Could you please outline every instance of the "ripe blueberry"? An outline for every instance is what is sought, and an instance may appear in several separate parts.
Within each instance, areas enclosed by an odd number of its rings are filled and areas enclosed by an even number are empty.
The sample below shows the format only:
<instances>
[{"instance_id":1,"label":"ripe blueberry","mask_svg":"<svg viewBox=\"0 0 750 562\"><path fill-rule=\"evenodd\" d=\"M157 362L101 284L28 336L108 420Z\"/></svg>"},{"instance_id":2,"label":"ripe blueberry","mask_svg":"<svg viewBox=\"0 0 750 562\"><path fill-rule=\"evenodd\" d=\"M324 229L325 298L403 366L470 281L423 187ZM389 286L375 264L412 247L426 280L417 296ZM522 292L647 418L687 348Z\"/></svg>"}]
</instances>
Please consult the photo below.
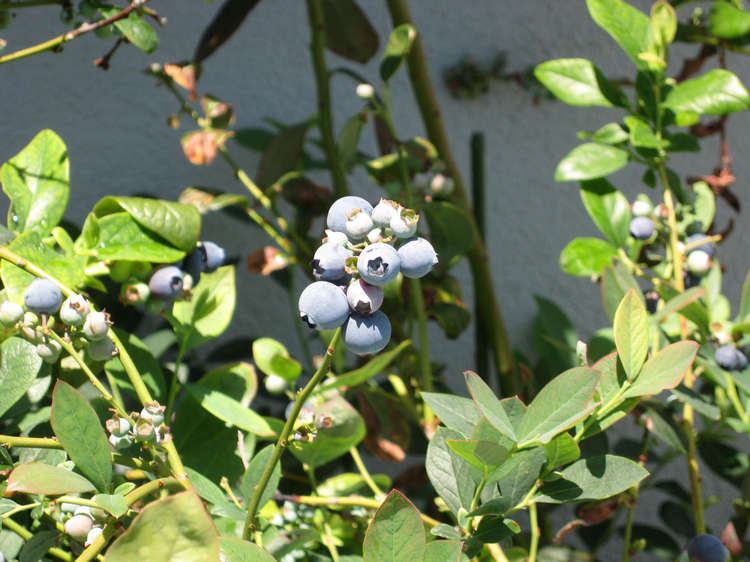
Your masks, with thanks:
<instances>
[{"instance_id":1,"label":"ripe blueberry","mask_svg":"<svg viewBox=\"0 0 750 562\"><path fill-rule=\"evenodd\" d=\"M385 347L391 338L391 326L388 317L381 311L376 311L368 316L352 313L344 325L342 331L342 340L346 348L359 355L379 353Z\"/></svg>"},{"instance_id":2,"label":"ripe blueberry","mask_svg":"<svg viewBox=\"0 0 750 562\"><path fill-rule=\"evenodd\" d=\"M399 246L398 254L401 262L401 271L405 277L412 278L421 278L434 268L432 267L439 262L433 247L428 241L420 237L417 237L408 239Z\"/></svg>"},{"instance_id":3,"label":"ripe blueberry","mask_svg":"<svg viewBox=\"0 0 750 562\"><path fill-rule=\"evenodd\" d=\"M27 288L24 294L24 301L26 309L36 314L55 314L59 309L62 303L62 294L58 286L48 279L44 278L36 278Z\"/></svg>"},{"instance_id":4,"label":"ripe blueberry","mask_svg":"<svg viewBox=\"0 0 750 562\"><path fill-rule=\"evenodd\" d=\"M653 221L647 217L640 216L632 219L629 227L631 235L638 240L644 241L650 239L655 229Z\"/></svg>"},{"instance_id":5,"label":"ripe blueberry","mask_svg":"<svg viewBox=\"0 0 750 562\"><path fill-rule=\"evenodd\" d=\"M383 302L383 291L382 287L371 285L359 278L347 288L346 296L351 309L360 314L364 315L368 315L378 310L381 306Z\"/></svg>"},{"instance_id":6,"label":"ripe blueberry","mask_svg":"<svg viewBox=\"0 0 750 562\"><path fill-rule=\"evenodd\" d=\"M213 242L207 241L201 243L206 255L206 262L205 269L206 273L212 273L222 266L226 256L225 250L221 247Z\"/></svg>"},{"instance_id":7,"label":"ripe blueberry","mask_svg":"<svg viewBox=\"0 0 750 562\"><path fill-rule=\"evenodd\" d=\"M61 306L60 313L60 319L66 324L70 326L80 326L84 323L87 316L90 312L90 305L82 295L77 295L73 294L68 297Z\"/></svg>"},{"instance_id":8,"label":"ripe blueberry","mask_svg":"<svg viewBox=\"0 0 750 562\"><path fill-rule=\"evenodd\" d=\"M90 312L86 318L83 328L84 333L89 341L97 341L106 337L110 325L112 325L109 314L105 312Z\"/></svg>"},{"instance_id":9,"label":"ripe blueberry","mask_svg":"<svg viewBox=\"0 0 750 562\"><path fill-rule=\"evenodd\" d=\"M346 321L349 311L349 305L342 289L330 283L323 281L318 281L305 288L299 299L300 316L310 327L320 330L332 330L339 327Z\"/></svg>"},{"instance_id":10,"label":"ripe blueberry","mask_svg":"<svg viewBox=\"0 0 750 562\"><path fill-rule=\"evenodd\" d=\"M317 280L332 281L340 279L346 275L346 260L353 255L352 252L346 249L340 244L328 242L319 247L315 253L314 258L310 263L314 275Z\"/></svg>"},{"instance_id":11,"label":"ripe blueberry","mask_svg":"<svg viewBox=\"0 0 750 562\"><path fill-rule=\"evenodd\" d=\"M715 360L718 366L727 371L738 371L741 365L742 360L740 356L745 357L732 345L725 345L718 348L715 353Z\"/></svg>"},{"instance_id":12,"label":"ripe blueberry","mask_svg":"<svg viewBox=\"0 0 750 562\"><path fill-rule=\"evenodd\" d=\"M201 273L205 271L207 258L206 249L202 246L199 246L195 248L196 249L185 257L181 265L181 269L192 277L195 285L199 282Z\"/></svg>"},{"instance_id":13,"label":"ripe blueberry","mask_svg":"<svg viewBox=\"0 0 750 562\"><path fill-rule=\"evenodd\" d=\"M397 251L390 245L383 243L377 243L369 246L364 249L358 258L357 267L360 276L368 283L372 285L383 286L395 279L399 273L400 267L400 259Z\"/></svg>"},{"instance_id":14,"label":"ripe blueberry","mask_svg":"<svg viewBox=\"0 0 750 562\"><path fill-rule=\"evenodd\" d=\"M158 300L165 301L171 301L177 298L181 293L183 289L183 275L181 270L175 266L167 266L157 270L153 273L149 282L149 288L153 297Z\"/></svg>"},{"instance_id":15,"label":"ripe blueberry","mask_svg":"<svg viewBox=\"0 0 750 562\"><path fill-rule=\"evenodd\" d=\"M712 535L706 534L702 534L693 538L687 546L688 556L691 562L725 562L727 556L727 552L720 539Z\"/></svg>"},{"instance_id":16,"label":"ripe blueberry","mask_svg":"<svg viewBox=\"0 0 750 562\"><path fill-rule=\"evenodd\" d=\"M372 206L365 200L359 197L353 196L347 196L339 199L330 207L327 217L327 227L332 230L338 232L346 232L346 215L351 214L354 209L358 209L369 215L373 212Z\"/></svg>"}]
</instances>

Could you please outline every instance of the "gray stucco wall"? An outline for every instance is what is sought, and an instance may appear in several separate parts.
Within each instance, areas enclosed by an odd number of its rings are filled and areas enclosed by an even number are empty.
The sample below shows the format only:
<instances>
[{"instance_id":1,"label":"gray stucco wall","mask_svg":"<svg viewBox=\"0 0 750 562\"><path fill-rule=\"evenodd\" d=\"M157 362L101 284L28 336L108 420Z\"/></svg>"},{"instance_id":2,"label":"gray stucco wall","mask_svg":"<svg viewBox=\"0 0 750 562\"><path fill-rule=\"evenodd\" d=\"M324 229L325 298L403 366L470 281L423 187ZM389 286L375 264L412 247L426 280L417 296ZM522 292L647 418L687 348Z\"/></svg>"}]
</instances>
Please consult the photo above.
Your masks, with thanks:
<instances>
[{"instance_id":1,"label":"gray stucco wall","mask_svg":"<svg viewBox=\"0 0 750 562\"><path fill-rule=\"evenodd\" d=\"M487 138L488 242L496 288L512 344L530 351L530 328L535 315L534 293L550 298L562 306L584 339L607 323L597 285L559 272L558 253L575 236L600 236L582 206L575 184L554 184L553 173L559 160L578 143L575 131L595 128L622 117L617 110L572 108L555 101L534 105L529 94L513 83L493 83L488 94L474 101L453 101L441 79L442 70L468 54L481 64L490 64L498 50L507 51L509 69L519 70L551 58L586 57L611 76L632 76L631 63L612 40L589 19L584 0L539 0L531 2L491 0L411 2L412 14L423 37L430 68L454 151L465 178L469 176L468 153L471 132L484 131ZM179 132L166 127L165 118L178 108L173 97L140 72L151 63L189 59L200 33L220 4L166 0L149 3L170 21L159 32L162 44L155 55L145 55L130 45L118 52L108 73L91 65L112 46L89 35L66 45L63 54L44 54L0 67L0 163L17 153L42 129L53 128L67 144L71 162L72 193L66 218L80 224L97 199L112 193L130 195L147 192L172 200L189 185L210 186L243 194L243 188L220 159L208 167L193 166L184 158L178 138L193 126L185 119ZM257 126L265 116L289 123L303 120L316 111L306 15L303 2L268 0L261 2L236 35L206 63L198 88L236 106L238 127ZM283 292L271 280L250 274L238 267L239 304L232 335L276 337L297 354L299 348ZM725 290L736 312L742 281L750 266L748 214L733 215L720 200L718 225L735 216L735 231L719 253L726 263ZM17 11L18 18L0 36L8 41L5 54L64 33L56 7ZM203 238L223 243L230 255L244 259L249 252L270 242L258 231L216 214L205 219ZM474 367L471 330L455 341L446 341L437 327L430 330L434 358L447 364L446 374L454 388L461 389L461 372ZM738 181L733 190L746 203L750 178L748 112L730 118L729 139ZM424 134L404 72L394 82L396 120L402 137ZM717 138L703 142L704 153L675 156L673 164L681 176L711 173L719 155ZM333 82L336 130L362 105L350 80L336 77ZM643 190L640 169L632 165L611 179L630 199ZM360 1L385 43L390 23L383 1ZM382 192L358 172L351 181L353 191L375 202ZM728 56L729 67L750 86L750 66L746 57ZM243 167L254 171L258 158L234 145L230 149ZM468 302L473 302L466 263L456 269ZM378 65L374 62L358 70L376 82ZM695 49L678 48L672 72L678 71L681 55L693 55ZM365 134L365 148L375 153L370 129ZM329 54L329 67L349 63ZM651 2L641 0L632 3L647 12ZM727 503L714 512L725 520ZM723 491L709 487L707 495ZM325 174L316 179L329 184Z\"/></svg>"}]
</instances>

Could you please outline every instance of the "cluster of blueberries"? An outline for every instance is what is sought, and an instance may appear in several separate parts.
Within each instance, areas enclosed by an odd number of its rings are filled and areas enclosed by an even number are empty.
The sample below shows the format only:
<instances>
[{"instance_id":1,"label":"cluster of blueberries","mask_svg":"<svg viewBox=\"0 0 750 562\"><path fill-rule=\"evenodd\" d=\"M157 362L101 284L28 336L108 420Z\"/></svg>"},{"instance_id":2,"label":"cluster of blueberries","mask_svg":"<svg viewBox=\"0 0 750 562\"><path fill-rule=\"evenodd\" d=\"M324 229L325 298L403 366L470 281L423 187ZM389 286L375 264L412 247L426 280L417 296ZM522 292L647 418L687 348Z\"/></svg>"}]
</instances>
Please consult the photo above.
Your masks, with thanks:
<instances>
[{"instance_id":1,"label":"cluster of blueberries","mask_svg":"<svg viewBox=\"0 0 750 562\"><path fill-rule=\"evenodd\" d=\"M65 326L66 336L79 349L85 346L88 354L94 361L108 361L117 353L115 343L106 335L112 322L108 313L91 310L90 303L81 295L71 294L64 302L61 290L54 282L45 278L36 278L24 291L24 306L6 300L0 307L0 321L6 328L18 328L22 336L35 345L39 356L46 362L55 364L61 355L62 346L56 339L49 337L49 330L55 327L55 313ZM119 261L111 265L110 274L114 281L122 283L120 299L130 305L145 304L148 311L159 313L166 303L175 300L197 284L203 272L210 273L217 270L225 259L225 250L211 242L202 242L183 260L181 267L170 265L155 269L148 262Z\"/></svg>"},{"instance_id":2,"label":"cluster of blueberries","mask_svg":"<svg viewBox=\"0 0 750 562\"><path fill-rule=\"evenodd\" d=\"M716 247L713 242L699 243L708 237L700 232L688 237L681 249L686 251L686 285L691 286L697 285L701 279L710 271L712 264L712 258L715 253ZM631 206L633 218L629 226L630 234L638 241L651 241L655 231L655 224L650 215L655 211L649 202L642 200L636 200Z\"/></svg>"},{"instance_id":3,"label":"cluster of blueberries","mask_svg":"<svg viewBox=\"0 0 750 562\"><path fill-rule=\"evenodd\" d=\"M382 350L390 340L391 326L388 317L379 309L383 302L383 287L396 279L399 273L408 278L421 278L429 272L438 261L434 248L427 240L415 236L419 216L412 210L406 209L394 201L382 199L375 209L361 197L347 196L337 200L330 208L327 217L327 237L315 253L311 264L316 281L303 290L299 300L300 317L311 327L320 330L332 330L342 326L342 340L346 348L359 355L373 354ZM400 239L398 249L393 245Z\"/></svg>"}]
</instances>

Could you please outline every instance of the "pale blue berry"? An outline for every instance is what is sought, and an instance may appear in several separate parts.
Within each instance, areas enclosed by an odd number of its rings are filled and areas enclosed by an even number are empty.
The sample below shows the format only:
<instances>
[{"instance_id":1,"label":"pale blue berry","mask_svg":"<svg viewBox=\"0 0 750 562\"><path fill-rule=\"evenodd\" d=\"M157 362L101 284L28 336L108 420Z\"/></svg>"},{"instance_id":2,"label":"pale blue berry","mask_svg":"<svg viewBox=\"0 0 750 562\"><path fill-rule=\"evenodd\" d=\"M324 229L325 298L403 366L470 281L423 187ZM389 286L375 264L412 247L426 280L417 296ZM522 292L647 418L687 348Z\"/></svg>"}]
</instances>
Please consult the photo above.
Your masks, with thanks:
<instances>
[{"instance_id":1,"label":"pale blue berry","mask_svg":"<svg viewBox=\"0 0 750 562\"><path fill-rule=\"evenodd\" d=\"M206 259L205 269L206 273L212 273L222 266L226 256L225 250L218 245L209 241L202 242L202 246L205 251Z\"/></svg>"},{"instance_id":2,"label":"pale blue berry","mask_svg":"<svg viewBox=\"0 0 750 562\"><path fill-rule=\"evenodd\" d=\"M351 214L347 216L346 229L346 233L352 238L356 240L360 240L366 236L373 228L373 222L369 214L355 209Z\"/></svg>"},{"instance_id":3,"label":"pale blue berry","mask_svg":"<svg viewBox=\"0 0 750 562\"><path fill-rule=\"evenodd\" d=\"M97 312L95 311L88 314L84 323L83 330L85 335L90 342L98 341L106 337L110 325L112 325L109 314L105 312Z\"/></svg>"},{"instance_id":4,"label":"pale blue berry","mask_svg":"<svg viewBox=\"0 0 750 562\"><path fill-rule=\"evenodd\" d=\"M149 288L151 292L151 296L158 300L165 301L171 301L176 299L182 293L183 287L183 273L177 266L168 266L157 270L153 273L149 281Z\"/></svg>"},{"instance_id":5,"label":"pale blue berry","mask_svg":"<svg viewBox=\"0 0 750 562\"><path fill-rule=\"evenodd\" d=\"M352 310L363 315L368 315L378 310L382 306L384 295L382 287L371 285L362 279L358 279L349 286L346 293L348 303Z\"/></svg>"},{"instance_id":6,"label":"pale blue berry","mask_svg":"<svg viewBox=\"0 0 750 562\"><path fill-rule=\"evenodd\" d=\"M24 310L19 304L9 301L5 301L0 307L0 321L5 327L12 328L24 317Z\"/></svg>"},{"instance_id":7,"label":"pale blue berry","mask_svg":"<svg viewBox=\"0 0 750 562\"><path fill-rule=\"evenodd\" d=\"M696 250L689 253L687 257L686 263L690 273L699 277L703 277L710 271L711 265L711 258L709 254L701 250Z\"/></svg>"},{"instance_id":8,"label":"pale blue berry","mask_svg":"<svg viewBox=\"0 0 750 562\"><path fill-rule=\"evenodd\" d=\"M349 305L342 289L330 283L323 281L318 281L305 288L299 299L299 305L300 317L312 328L320 330L332 330L338 328L346 321L349 311Z\"/></svg>"},{"instance_id":9,"label":"pale blue berry","mask_svg":"<svg viewBox=\"0 0 750 562\"><path fill-rule=\"evenodd\" d=\"M42 359L46 363L52 364L56 363L62 351L62 347L61 344L54 340L48 340L50 341L39 343L36 348L37 353Z\"/></svg>"},{"instance_id":10,"label":"pale blue berry","mask_svg":"<svg viewBox=\"0 0 750 562\"><path fill-rule=\"evenodd\" d=\"M655 228L653 221L649 217L640 216L632 219L629 227L631 235L636 239L642 241L649 240L654 232Z\"/></svg>"},{"instance_id":11,"label":"pale blue berry","mask_svg":"<svg viewBox=\"0 0 750 562\"><path fill-rule=\"evenodd\" d=\"M354 254L338 243L326 243L319 247L315 253L314 258L310 263L313 270L313 274L317 280L332 281L340 279L346 275L346 260Z\"/></svg>"},{"instance_id":12,"label":"pale blue berry","mask_svg":"<svg viewBox=\"0 0 750 562\"><path fill-rule=\"evenodd\" d=\"M107 337L105 337L99 340L91 341L87 349L88 354L94 361L110 361L116 352L116 347L112 340Z\"/></svg>"},{"instance_id":13,"label":"pale blue berry","mask_svg":"<svg viewBox=\"0 0 750 562\"><path fill-rule=\"evenodd\" d=\"M332 230L338 232L346 232L346 227L347 215L350 215L354 209L358 209L371 216L373 210L372 205L362 198L354 196L346 196L337 200L330 208L327 217L327 227Z\"/></svg>"},{"instance_id":14,"label":"pale blue berry","mask_svg":"<svg viewBox=\"0 0 750 562\"><path fill-rule=\"evenodd\" d=\"M398 275L400 268L400 259L397 251L390 245L383 243L375 243L365 248L358 257L357 268L360 275L366 282L373 285L382 286L394 280Z\"/></svg>"},{"instance_id":15,"label":"pale blue berry","mask_svg":"<svg viewBox=\"0 0 750 562\"><path fill-rule=\"evenodd\" d=\"M64 530L70 537L79 542L84 542L86 539L93 526L93 522L92 518L84 514L75 515L64 524Z\"/></svg>"},{"instance_id":16,"label":"pale blue berry","mask_svg":"<svg viewBox=\"0 0 750 562\"><path fill-rule=\"evenodd\" d=\"M365 316L353 312L344 325L342 331L342 341L347 349L359 355L374 354L385 348L391 338L391 326L388 317L381 311L377 311L372 314Z\"/></svg>"},{"instance_id":17,"label":"pale blue berry","mask_svg":"<svg viewBox=\"0 0 750 562\"><path fill-rule=\"evenodd\" d=\"M691 562L724 562L727 558L727 551L719 538L709 534L702 534L693 538L688 545L688 556Z\"/></svg>"},{"instance_id":18,"label":"pale blue berry","mask_svg":"<svg viewBox=\"0 0 750 562\"><path fill-rule=\"evenodd\" d=\"M26 309L36 314L55 314L59 309L62 303L62 294L60 288L54 283L48 279L42 278L36 278L26 289L24 295L24 301Z\"/></svg>"},{"instance_id":19,"label":"pale blue berry","mask_svg":"<svg viewBox=\"0 0 750 562\"><path fill-rule=\"evenodd\" d=\"M400 269L404 276L410 278L420 278L426 275L438 262L437 255L432 245L426 240L420 237L414 237L403 242L399 248L398 253L401 263Z\"/></svg>"},{"instance_id":20,"label":"pale blue berry","mask_svg":"<svg viewBox=\"0 0 750 562\"><path fill-rule=\"evenodd\" d=\"M62 305L60 311L60 319L66 324L70 326L79 326L83 325L88 314L91 312L90 305L82 295L71 294Z\"/></svg>"},{"instance_id":21,"label":"pale blue berry","mask_svg":"<svg viewBox=\"0 0 750 562\"><path fill-rule=\"evenodd\" d=\"M372 211L372 219L374 224L382 228L389 227L391 219L398 216L401 206L396 202L391 200L381 199L381 200Z\"/></svg>"},{"instance_id":22,"label":"pale blue berry","mask_svg":"<svg viewBox=\"0 0 750 562\"><path fill-rule=\"evenodd\" d=\"M392 218L390 222L390 227L394 234L399 238L409 238L413 236L417 229L419 219L419 215L415 214L414 211L405 210L398 215Z\"/></svg>"}]
</instances>

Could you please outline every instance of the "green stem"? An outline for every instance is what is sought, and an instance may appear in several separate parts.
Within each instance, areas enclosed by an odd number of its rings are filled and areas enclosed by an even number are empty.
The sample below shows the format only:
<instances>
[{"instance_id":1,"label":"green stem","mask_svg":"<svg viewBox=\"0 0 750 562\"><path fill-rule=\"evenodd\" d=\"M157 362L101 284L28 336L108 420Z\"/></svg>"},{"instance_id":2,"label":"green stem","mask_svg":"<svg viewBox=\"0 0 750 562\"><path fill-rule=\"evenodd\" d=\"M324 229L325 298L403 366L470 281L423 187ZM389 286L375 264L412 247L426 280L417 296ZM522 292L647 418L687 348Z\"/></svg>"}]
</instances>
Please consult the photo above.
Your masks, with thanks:
<instances>
[{"instance_id":1,"label":"green stem","mask_svg":"<svg viewBox=\"0 0 750 562\"><path fill-rule=\"evenodd\" d=\"M325 510L321 510L323 517L323 531L321 534L323 538L322 542L328 549L333 562L338 562L339 558L339 554L334 541L334 535L329 520L329 513ZM303 465L306 472L312 489L312 493L314 496L318 496L317 487L317 482L314 469L305 464Z\"/></svg>"},{"instance_id":2,"label":"green stem","mask_svg":"<svg viewBox=\"0 0 750 562\"><path fill-rule=\"evenodd\" d=\"M623 547L622 558L622 562L628 562L630 559L630 552L632 537L632 530L634 510L634 503L630 502L627 505L627 515L625 527Z\"/></svg>"},{"instance_id":3,"label":"green stem","mask_svg":"<svg viewBox=\"0 0 750 562\"><path fill-rule=\"evenodd\" d=\"M727 391L727 395L735 409L738 416L746 423L750 423L750 415L743 406L739 396L734 382L730 375L726 373Z\"/></svg>"},{"instance_id":4,"label":"green stem","mask_svg":"<svg viewBox=\"0 0 750 562\"><path fill-rule=\"evenodd\" d=\"M137 488L124 496L127 502L128 506L132 507L134 504L150 495L154 495L164 489L170 490L176 492L186 491L184 483L174 478L161 478L149 482Z\"/></svg>"},{"instance_id":5,"label":"green stem","mask_svg":"<svg viewBox=\"0 0 750 562\"><path fill-rule=\"evenodd\" d=\"M123 398L119 388L117 384L116 380L109 370L106 369L104 370L107 381L109 385L112 396L115 402L119 404L124 404Z\"/></svg>"},{"instance_id":6,"label":"green stem","mask_svg":"<svg viewBox=\"0 0 750 562\"><path fill-rule=\"evenodd\" d=\"M531 541L529 551L528 562L536 562L537 553L540 535L537 512L537 503L532 503L529 507Z\"/></svg>"},{"instance_id":7,"label":"green stem","mask_svg":"<svg viewBox=\"0 0 750 562\"><path fill-rule=\"evenodd\" d=\"M479 235L484 243L486 240L485 169L485 138L483 133L477 132L472 134L471 141L471 155L472 173L471 177L472 189L473 211ZM489 359L488 334L483 324L477 320L475 324L475 364L476 372L485 382L489 382ZM479 299L475 299L475 318L479 319L483 302Z\"/></svg>"},{"instance_id":8,"label":"green stem","mask_svg":"<svg viewBox=\"0 0 750 562\"><path fill-rule=\"evenodd\" d=\"M33 534L24 527L11 519L3 519L2 523L4 527L19 535L25 542L32 538ZM47 552L48 554L57 558L65 562L73 562L73 559L72 555L65 551L57 548L50 548Z\"/></svg>"},{"instance_id":9,"label":"green stem","mask_svg":"<svg viewBox=\"0 0 750 562\"><path fill-rule=\"evenodd\" d=\"M17 507L7 512L3 513L0 519L4 519L8 518L17 513L33 509L36 507L43 505L40 501L24 505L20 505Z\"/></svg>"},{"instance_id":10,"label":"green stem","mask_svg":"<svg viewBox=\"0 0 750 562\"><path fill-rule=\"evenodd\" d=\"M428 68L420 36L418 33L407 58L411 83L428 137L445 163L448 174L454 179L456 186L454 194L456 204L464 210L471 217L474 237L474 243L468 254L474 282L474 295L482 297L484 306L479 308L479 319L486 331L494 357L502 393L506 397L518 394L520 390L512 350L509 343L502 315L497 300L489 263L489 258L471 210L461 176L452 155L443 123L439 106L430 81ZM394 26L405 24L413 24L406 0L386 0Z\"/></svg>"},{"instance_id":11,"label":"green stem","mask_svg":"<svg viewBox=\"0 0 750 562\"><path fill-rule=\"evenodd\" d=\"M63 448L62 444L55 439L43 438L34 438L0 435L0 445L7 445L10 447L31 448L48 449L55 449L62 450Z\"/></svg>"},{"instance_id":12,"label":"green stem","mask_svg":"<svg viewBox=\"0 0 750 562\"><path fill-rule=\"evenodd\" d=\"M294 425L305 402L315 388L323 379L326 375L335 350L341 340L341 328L338 328L334 334L326 353L317 371L305 388L299 391L292 410L282 430L271 457L255 490L249 505L243 533L243 540L250 540L254 530L256 517L260 501L276 466L288 443L288 439L293 429Z\"/></svg>"},{"instance_id":13,"label":"green stem","mask_svg":"<svg viewBox=\"0 0 750 562\"><path fill-rule=\"evenodd\" d=\"M629 562L632 537L632 529L634 512L634 508L639 496L640 488L640 483L637 483L629 489L630 498L627 502L627 518L625 528L624 542L623 547L622 562ZM650 443L650 431L646 427L643 432L638 463L641 467L645 466Z\"/></svg>"},{"instance_id":14,"label":"green stem","mask_svg":"<svg viewBox=\"0 0 750 562\"><path fill-rule=\"evenodd\" d=\"M59 496L55 501L56 504L59 505L63 503L68 503L93 508L102 508L94 501L72 496Z\"/></svg>"},{"instance_id":15,"label":"green stem","mask_svg":"<svg viewBox=\"0 0 750 562\"><path fill-rule=\"evenodd\" d=\"M116 411L119 416L130 420L129 414L125 410L123 406L118 403L101 383L82 359L73 345L58 335L51 329L46 331L46 335L60 344L76 362L89 379L92 385L100 392L102 396Z\"/></svg>"},{"instance_id":16,"label":"green stem","mask_svg":"<svg viewBox=\"0 0 750 562\"><path fill-rule=\"evenodd\" d=\"M170 420L171 418L175 400L181 386L179 380L178 375L185 351L184 347L180 344L174 367L174 369L169 391L167 406L165 412L165 420Z\"/></svg>"},{"instance_id":17,"label":"green stem","mask_svg":"<svg viewBox=\"0 0 750 562\"><path fill-rule=\"evenodd\" d=\"M79 36L97 29L111 24L127 17L132 12L149 0L134 0L131 4L120 12L109 18L92 23L85 23L73 30L67 33L37 45L11 53L7 55L0 57L0 64L13 61L44 52L53 50L65 43L74 39ZM19 1L14 3L6 3L14 6L23 7ZM0 5L0 9L4 8L4 3ZM26 3L26 7L34 4ZM59 2L46 2L48 4Z\"/></svg>"},{"instance_id":18,"label":"green stem","mask_svg":"<svg viewBox=\"0 0 750 562\"><path fill-rule=\"evenodd\" d=\"M333 130L331 106L329 76L325 58L326 34L322 0L307 0L309 20L312 34L311 49L317 89L318 117L318 124L332 177L335 194L339 198L348 195L348 190L345 173L341 163Z\"/></svg>"},{"instance_id":19,"label":"green stem","mask_svg":"<svg viewBox=\"0 0 750 562\"><path fill-rule=\"evenodd\" d=\"M0 10L7 10L19 8L33 7L51 5L58 5L65 4L67 0L19 0L12 2L10 1L0 2Z\"/></svg>"},{"instance_id":20,"label":"green stem","mask_svg":"<svg viewBox=\"0 0 750 562\"><path fill-rule=\"evenodd\" d=\"M375 483L363 462L355 445L349 449L349 451L362 477L373 492L376 499L380 501L386 496Z\"/></svg>"}]
</instances>

